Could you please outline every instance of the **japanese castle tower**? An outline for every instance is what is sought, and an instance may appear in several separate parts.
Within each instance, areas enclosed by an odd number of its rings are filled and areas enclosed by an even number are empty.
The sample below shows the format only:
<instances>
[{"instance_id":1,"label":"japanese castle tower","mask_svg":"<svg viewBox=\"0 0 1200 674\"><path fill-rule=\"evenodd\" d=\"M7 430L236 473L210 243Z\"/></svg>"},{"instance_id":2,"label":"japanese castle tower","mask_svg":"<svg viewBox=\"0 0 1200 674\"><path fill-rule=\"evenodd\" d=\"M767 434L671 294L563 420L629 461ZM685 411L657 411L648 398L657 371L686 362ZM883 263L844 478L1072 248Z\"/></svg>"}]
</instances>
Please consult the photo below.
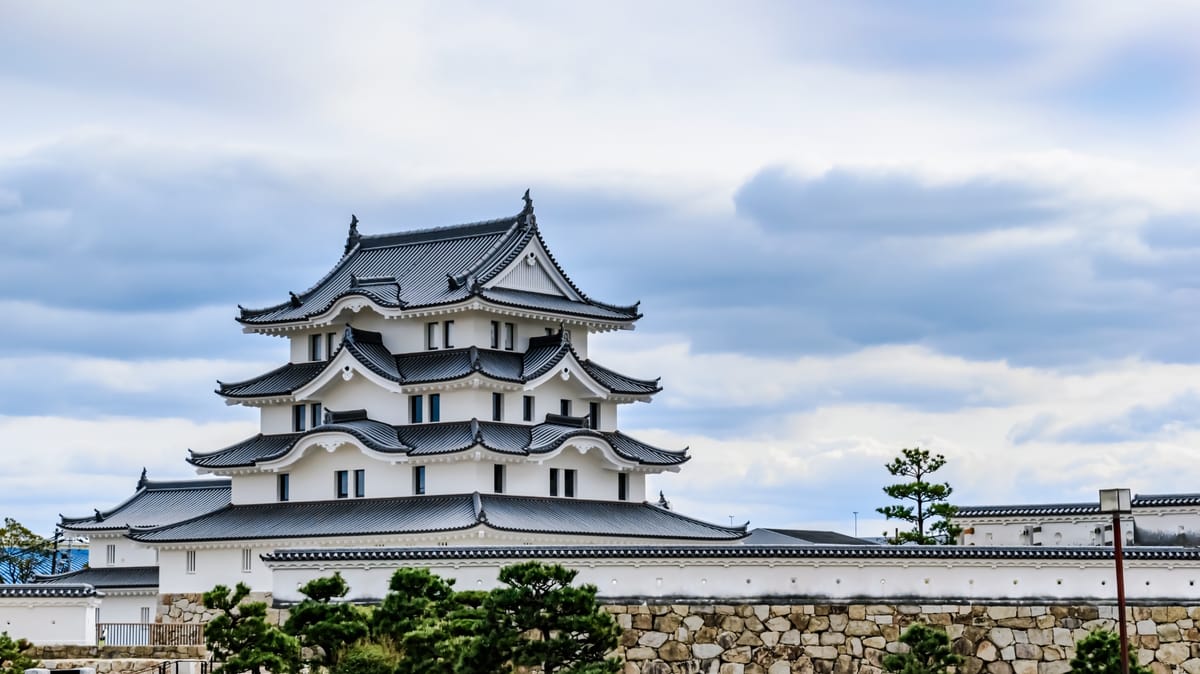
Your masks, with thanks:
<instances>
[{"instance_id":1,"label":"japanese castle tower","mask_svg":"<svg viewBox=\"0 0 1200 674\"><path fill-rule=\"evenodd\" d=\"M618 373L590 358L589 338L593 333L634 328L639 307L600 303L579 289L556 262L541 235L527 191L523 210L515 216L463 225L379 235L360 235L355 217L339 261L312 288L266 309L239 309L243 331L286 338L288 363L244 382L220 382L217 392L226 402L260 409L261 432L224 449L192 453L187 459L206 479L158 483L143 476L134 495L113 509L78 518L62 518L61 529L91 538L92 572L108 568L106 579L73 576L66 580L121 587L123 569L145 589L156 576L157 592L201 592L220 582L247 581L255 590L270 590L272 574L259 557L280 549L397 546L595 545L727 543L744 539L747 530L690 519L646 498L646 475L680 470L687 452L653 447L617 430L620 406L650 399L661 390L658 382Z\"/></svg>"}]
</instances>

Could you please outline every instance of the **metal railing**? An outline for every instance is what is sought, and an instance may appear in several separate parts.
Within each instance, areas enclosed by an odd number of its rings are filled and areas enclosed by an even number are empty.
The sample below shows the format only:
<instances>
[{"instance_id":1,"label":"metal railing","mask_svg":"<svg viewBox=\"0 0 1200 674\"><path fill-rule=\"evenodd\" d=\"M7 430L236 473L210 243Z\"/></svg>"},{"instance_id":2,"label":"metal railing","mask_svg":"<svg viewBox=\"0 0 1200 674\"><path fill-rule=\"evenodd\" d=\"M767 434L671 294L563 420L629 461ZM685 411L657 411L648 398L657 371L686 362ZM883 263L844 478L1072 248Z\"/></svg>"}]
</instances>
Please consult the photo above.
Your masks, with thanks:
<instances>
[{"instance_id":1,"label":"metal railing","mask_svg":"<svg viewBox=\"0 0 1200 674\"><path fill-rule=\"evenodd\" d=\"M112 646L159 645L204 645L203 625L195 624L151 623L96 623L96 644Z\"/></svg>"}]
</instances>

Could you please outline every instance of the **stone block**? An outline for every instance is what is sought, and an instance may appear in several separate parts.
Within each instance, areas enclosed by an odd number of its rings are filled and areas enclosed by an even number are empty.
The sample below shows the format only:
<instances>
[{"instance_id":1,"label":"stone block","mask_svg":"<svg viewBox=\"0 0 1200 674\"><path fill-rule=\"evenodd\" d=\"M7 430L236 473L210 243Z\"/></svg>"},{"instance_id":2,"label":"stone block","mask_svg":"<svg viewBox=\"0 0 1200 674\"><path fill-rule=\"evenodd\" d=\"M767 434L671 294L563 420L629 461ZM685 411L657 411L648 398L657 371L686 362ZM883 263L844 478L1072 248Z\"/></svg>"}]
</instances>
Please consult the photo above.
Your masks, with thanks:
<instances>
[{"instance_id":1,"label":"stone block","mask_svg":"<svg viewBox=\"0 0 1200 674\"><path fill-rule=\"evenodd\" d=\"M871 618L877 623L883 625L888 625L894 623L894 616L890 615L876 615Z\"/></svg>"},{"instance_id":2,"label":"stone block","mask_svg":"<svg viewBox=\"0 0 1200 674\"><path fill-rule=\"evenodd\" d=\"M870 620L849 620L844 630L846 635L864 637L879 634L879 628L878 624Z\"/></svg>"},{"instance_id":3,"label":"stone block","mask_svg":"<svg viewBox=\"0 0 1200 674\"><path fill-rule=\"evenodd\" d=\"M714 643L718 635L718 630L715 628L706 626L694 632L693 641L697 643Z\"/></svg>"},{"instance_id":4,"label":"stone block","mask_svg":"<svg viewBox=\"0 0 1200 674\"><path fill-rule=\"evenodd\" d=\"M998 620L1010 618L1015 618L1017 615L1016 607L1008 606L990 606L986 608L986 615L993 620Z\"/></svg>"},{"instance_id":5,"label":"stone block","mask_svg":"<svg viewBox=\"0 0 1200 674\"><path fill-rule=\"evenodd\" d=\"M765 630L765 627L762 621L755 616L752 615L744 619L745 629L755 632L761 632Z\"/></svg>"},{"instance_id":6,"label":"stone block","mask_svg":"<svg viewBox=\"0 0 1200 674\"><path fill-rule=\"evenodd\" d=\"M801 644L805 646L812 646L819 645L819 634L815 633L802 633L801 638Z\"/></svg>"},{"instance_id":7,"label":"stone block","mask_svg":"<svg viewBox=\"0 0 1200 674\"><path fill-rule=\"evenodd\" d=\"M704 660L716 658L725 650L715 644L692 644L692 653L696 659Z\"/></svg>"},{"instance_id":8,"label":"stone block","mask_svg":"<svg viewBox=\"0 0 1200 674\"><path fill-rule=\"evenodd\" d=\"M1157 625L1157 631L1160 641L1169 642L1181 641L1182 635L1179 626L1172 622L1168 623Z\"/></svg>"},{"instance_id":9,"label":"stone block","mask_svg":"<svg viewBox=\"0 0 1200 674\"><path fill-rule=\"evenodd\" d=\"M947 626L952 624L952 616L948 613L935 613L927 615L927 622L932 625L938 625Z\"/></svg>"},{"instance_id":10,"label":"stone block","mask_svg":"<svg viewBox=\"0 0 1200 674\"><path fill-rule=\"evenodd\" d=\"M632 616L632 624L635 629L646 630L652 629L653 625L653 618L648 614L643 614L639 613Z\"/></svg>"},{"instance_id":11,"label":"stone block","mask_svg":"<svg viewBox=\"0 0 1200 674\"><path fill-rule=\"evenodd\" d=\"M758 604L753 606L753 614L761 621L766 621L770 616L770 606L763 604Z\"/></svg>"},{"instance_id":12,"label":"stone block","mask_svg":"<svg viewBox=\"0 0 1200 674\"><path fill-rule=\"evenodd\" d=\"M988 639L997 646L1002 648L1013 644L1015 640L1013 630L1008 628L997 627L988 631Z\"/></svg>"},{"instance_id":13,"label":"stone block","mask_svg":"<svg viewBox=\"0 0 1200 674\"><path fill-rule=\"evenodd\" d=\"M874 605L866 605L866 616L877 615L891 615L895 613L895 609L891 605L878 604Z\"/></svg>"},{"instance_id":14,"label":"stone block","mask_svg":"<svg viewBox=\"0 0 1200 674\"><path fill-rule=\"evenodd\" d=\"M795 629L802 630L806 630L810 620L810 616L801 612L792 612L788 617L789 621L793 625Z\"/></svg>"},{"instance_id":15,"label":"stone block","mask_svg":"<svg viewBox=\"0 0 1200 674\"><path fill-rule=\"evenodd\" d=\"M1187 644L1181 643L1164 643L1156 650L1156 659L1159 661L1169 665L1179 665L1191 657L1191 649Z\"/></svg>"},{"instance_id":16,"label":"stone block","mask_svg":"<svg viewBox=\"0 0 1200 674\"><path fill-rule=\"evenodd\" d=\"M985 663L978 658L972 656L965 658L961 665L958 666L957 670L958 674L977 674L983 670Z\"/></svg>"},{"instance_id":17,"label":"stone block","mask_svg":"<svg viewBox=\"0 0 1200 674\"><path fill-rule=\"evenodd\" d=\"M1148 619L1146 620L1139 620L1136 624L1136 633L1139 635L1157 635L1157 624L1153 621Z\"/></svg>"},{"instance_id":18,"label":"stone block","mask_svg":"<svg viewBox=\"0 0 1200 674\"><path fill-rule=\"evenodd\" d=\"M1040 660L1042 657L1042 648L1036 645L1025 643L1018 643L1014 645L1015 659L1022 660Z\"/></svg>"},{"instance_id":19,"label":"stone block","mask_svg":"<svg viewBox=\"0 0 1200 674\"><path fill-rule=\"evenodd\" d=\"M686 645L674 640L669 640L658 649L658 654L661 659L668 662L679 662L691 659L691 651Z\"/></svg>"},{"instance_id":20,"label":"stone block","mask_svg":"<svg viewBox=\"0 0 1200 674\"><path fill-rule=\"evenodd\" d=\"M1053 628L1053 643L1057 645L1066 646L1072 646L1075 642L1069 629L1063 628Z\"/></svg>"},{"instance_id":21,"label":"stone block","mask_svg":"<svg viewBox=\"0 0 1200 674\"><path fill-rule=\"evenodd\" d=\"M784 661L778 661L769 666L766 674L791 674L791 667L789 663Z\"/></svg>"},{"instance_id":22,"label":"stone block","mask_svg":"<svg viewBox=\"0 0 1200 674\"><path fill-rule=\"evenodd\" d=\"M946 627L946 635L952 640L957 639L963 635L965 629L963 625L951 624Z\"/></svg>"},{"instance_id":23,"label":"stone block","mask_svg":"<svg viewBox=\"0 0 1200 674\"><path fill-rule=\"evenodd\" d=\"M871 636L863 639L862 642L865 647L877 649L883 649L886 645L886 640L880 636Z\"/></svg>"},{"instance_id":24,"label":"stone block","mask_svg":"<svg viewBox=\"0 0 1200 674\"><path fill-rule=\"evenodd\" d=\"M754 647L764 645L757 633L748 631L742 633L736 643L740 646L749 646Z\"/></svg>"},{"instance_id":25,"label":"stone block","mask_svg":"<svg viewBox=\"0 0 1200 674\"><path fill-rule=\"evenodd\" d=\"M801 634L798 630L792 629L794 630L789 630L783 633L780 638L780 644L787 645L799 645L801 640L800 638Z\"/></svg>"},{"instance_id":26,"label":"stone block","mask_svg":"<svg viewBox=\"0 0 1200 674\"><path fill-rule=\"evenodd\" d=\"M999 656L999 652L995 645L990 642L985 640L980 642L976 647L975 656L986 662L991 662L997 660Z\"/></svg>"},{"instance_id":27,"label":"stone block","mask_svg":"<svg viewBox=\"0 0 1200 674\"><path fill-rule=\"evenodd\" d=\"M1142 648L1137 650L1137 658L1138 664L1145 666L1154 660L1155 656L1155 650Z\"/></svg>"},{"instance_id":28,"label":"stone block","mask_svg":"<svg viewBox=\"0 0 1200 674\"><path fill-rule=\"evenodd\" d=\"M647 660L656 657L656 652L654 649L646 647L634 647L626 650L625 655L625 659L634 661Z\"/></svg>"},{"instance_id":29,"label":"stone block","mask_svg":"<svg viewBox=\"0 0 1200 674\"><path fill-rule=\"evenodd\" d=\"M1063 660L1049 662L1043 662L1038 664L1038 674L1066 674L1071 671L1070 665L1069 661Z\"/></svg>"},{"instance_id":30,"label":"stone block","mask_svg":"<svg viewBox=\"0 0 1200 674\"><path fill-rule=\"evenodd\" d=\"M737 633L725 631L718 634L715 641L720 646L725 649L729 649L736 645L736 642L739 636Z\"/></svg>"},{"instance_id":31,"label":"stone block","mask_svg":"<svg viewBox=\"0 0 1200 674\"><path fill-rule=\"evenodd\" d=\"M1187 660L1186 660L1181 664L1181 668L1188 674L1200 674L1200 658L1192 658Z\"/></svg>"},{"instance_id":32,"label":"stone block","mask_svg":"<svg viewBox=\"0 0 1200 674\"><path fill-rule=\"evenodd\" d=\"M1012 666L1008 662L1000 661L988 663L985 668L988 674L1014 674Z\"/></svg>"},{"instance_id":33,"label":"stone block","mask_svg":"<svg viewBox=\"0 0 1200 674\"><path fill-rule=\"evenodd\" d=\"M814 659L827 660L833 660L838 656L838 652L836 648L831 646L805 646L805 654Z\"/></svg>"},{"instance_id":34,"label":"stone block","mask_svg":"<svg viewBox=\"0 0 1200 674\"><path fill-rule=\"evenodd\" d=\"M1135 640L1140 643L1141 646L1148 649L1155 650L1159 648L1160 640L1157 635L1150 635L1146 636L1135 637Z\"/></svg>"},{"instance_id":35,"label":"stone block","mask_svg":"<svg viewBox=\"0 0 1200 674\"><path fill-rule=\"evenodd\" d=\"M765 647L774 648L779 642L781 633L769 631L768 632L764 632L758 635Z\"/></svg>"},{"instance_id":36,"label":"stone block","mask_svg":"<svg viewBox=\"0 0 1200 674\"><path fill-rule=\"evenodd\" d=\"M720 623L721 629L732 632L739 632L743 631L745 624L743 618L734 615L730 615L723 618Z\"/></svg>"},{"instance_id":37,"label":"stone block","mask_svg":"<svg viewBox=\"0 0 1200 674\"><path fill-rule=\"evenodd\" d=\"M683 618L682 622L688 629L694 632L704 626L704 621L701 616L692 614L694 615L689 615Z\"/></svg>"},{"instance_id":38,"label":"stone block","mask_svg":"<svg viewBox=\"0 0 1200 674\"><path fill-rule=\"evenodd\" d=\"M1006 661L1011 661L1015 659L1015 650L1014 646L1008 646L1000 649L1000 659Z\"/></svg>"},{"instance_id":39,"label":"stone block","mask_svg":"<svg viewBox=\"0 0 1200 674\"><path fill-rule=\"evenodd\" d=\"M670 636L661 632L653 631L649 631L643 633L638 640L639 645L653 648L657 648L664 644Z\"/></svg>"},{"instance_id":40,"label":"stone block","mask_svg":"<svg viewBox=\"0 0 1200 674\"><path fill-rule=\"evenodd\" d=\"M718 671L718 674L744 674L744 665L739 663L723 663Z\"/></svg>"},{"instance_id":41,"label":"stone block","mask_svg":"<svg viewBox=\"0 0 1200 674\"><path fill-rule=\"evenodd\" d=\"M847 613L840 613L838 614L831 614L829 617L829 628L831 631L838 632L844 631L849 619Z\"/></svg>"},{"instance_id":42,"label":"stone block","mask_svg":"<svg viewBox=\"0 0 1200 674\"><path fill-rule=\"evenodd\" d=\"M810 617L807 629L810 632L821 632L829 630L829 616L824 616L815 615Z\"/></svg>"},{"instance_id":43,"label":"stone block","mask_svg":"<svg viewBox=\"0 0 1200 674\"><path fill-rule=\"evenodd\" d=\"M747 646L741 646L728 649L721 654L720 659L725 662L744 664L750 662L751 658L751 648Z\"/></svg>"},{"instance_id":44,"label":"stone block","mask_svg":"<svg viewBox=\"0 0 1200 674\"><path fill-rule=\"evenodd\" d=\"M734 607L729 605L717 605L713 607L715 613L721 615L734 615Z\"/></svg>"},{"instance_id":45,"label":"stone block","mask_svg":"<svg viewBox=\"0 0 1200 674\"><path fill-rule=\"evenodd\" d=\"M1187 611L1183 606L1170 606L1166 608L1166 621L1171 622L1175 622L1186 619L1188 618Z\"/></svg>"},{"instance_id":46,"label":"stone block","mask_svg":"<svg viewBox=\"0 0 1200 674\"><path fill-rule=\"evenodd\" d=\"M1054 627L1057 619L1052 615L1047 614L1047 615L1038 616L1035 620L1036 627L1040 629L1048 629Z\"/></svg>"},{"instance_id":47,"label":"stone block","mask_svg":"<svg viewBox=\"0 0 1200 674\"><path fill-rule=\"evenodd\" d=\"M666 633L672 633L682 625L682 617L675 614L666 614L655 618L653 622L653 630Z\"/></svg>"},{"instance_id":48,"label":"stone block","mask_svg":"<svg viewBox=\"0 0 1200 674\"><path fill-rule=\"evenodd\" d=\"M853 604L848 606L847 616L851 620L864 620L866 617L866 606L859 604Z\"/></svg>"},{"instance_id":49,"label":"stone block","mask_svg":"<svg viewBox=\"0 0 1200 674\"><path fill-rule=\"evenodd\" d=\"M1014 674L1038 674L1038 662L1031 660L1017 660L1010 664L1012 664Z\"/></svg>"}]
</instances>

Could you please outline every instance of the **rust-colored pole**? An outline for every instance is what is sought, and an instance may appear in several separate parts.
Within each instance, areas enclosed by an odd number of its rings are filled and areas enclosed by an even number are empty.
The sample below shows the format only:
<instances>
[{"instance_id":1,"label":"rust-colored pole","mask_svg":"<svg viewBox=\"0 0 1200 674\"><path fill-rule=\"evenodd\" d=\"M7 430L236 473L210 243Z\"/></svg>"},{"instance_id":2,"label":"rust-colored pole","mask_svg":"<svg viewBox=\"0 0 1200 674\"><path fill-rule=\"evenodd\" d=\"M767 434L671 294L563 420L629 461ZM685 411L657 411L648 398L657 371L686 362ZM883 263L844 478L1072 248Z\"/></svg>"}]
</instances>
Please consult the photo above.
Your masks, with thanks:
<instances>
[{"instance_id":1,"label":"rust-colored pole","mask_svg":"<svg viewBox=\"0 0 1200 674\"><path fill-rule=\"evenodd\" d=\"M1129 646L1126 622L1126 605L1124 584L1122 538L1119 513L1113 512L1114 555L1116 568L1116 574L1118 609L1118 620L1121 651L1121 668L1122 674L1129 674Z\"/></svg>"}]
</instances>

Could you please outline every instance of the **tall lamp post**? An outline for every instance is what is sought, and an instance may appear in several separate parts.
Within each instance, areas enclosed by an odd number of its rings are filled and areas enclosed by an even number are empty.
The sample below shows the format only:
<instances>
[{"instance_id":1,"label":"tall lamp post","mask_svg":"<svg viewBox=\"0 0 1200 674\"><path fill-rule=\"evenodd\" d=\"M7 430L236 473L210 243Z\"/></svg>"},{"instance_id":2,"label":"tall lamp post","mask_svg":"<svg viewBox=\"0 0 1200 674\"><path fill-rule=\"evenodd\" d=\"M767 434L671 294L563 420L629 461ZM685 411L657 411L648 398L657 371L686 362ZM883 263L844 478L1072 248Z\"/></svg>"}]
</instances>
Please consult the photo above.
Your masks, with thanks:
<instances>
[{"instance_id":1,"label":"tall lamp post","mask_svg":"<svg viewBox=\"0 0 1200 674\"><path fill-rule=\"evenodd\" d=\"M1131 494L1129 489L1100 489L1099 494L1100 513L1109 513L1112 517L1113 540L1117 590L1119 638L1120 637L1122 674L1129 674L1129 662L1123 565L1123 539L1120 522L1120 515L1131 513Z\"/></svg>"}]
</instances>

